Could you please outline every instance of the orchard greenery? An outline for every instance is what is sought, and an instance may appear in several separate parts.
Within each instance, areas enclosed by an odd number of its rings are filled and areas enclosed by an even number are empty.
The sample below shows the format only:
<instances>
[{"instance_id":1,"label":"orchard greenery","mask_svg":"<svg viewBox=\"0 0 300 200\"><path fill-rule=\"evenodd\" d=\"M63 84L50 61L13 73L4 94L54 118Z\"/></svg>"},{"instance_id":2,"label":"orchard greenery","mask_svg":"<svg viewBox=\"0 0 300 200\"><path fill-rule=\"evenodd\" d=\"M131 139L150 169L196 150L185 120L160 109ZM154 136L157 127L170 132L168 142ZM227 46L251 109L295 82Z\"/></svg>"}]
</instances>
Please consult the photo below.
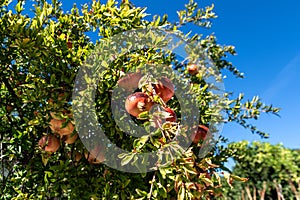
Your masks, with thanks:
<instances>
[{"instance_id":1,"label":"orchard greenery","mask_svg":"<svg viewBox=\"0 0 300 200\"><path fill-rule=\"evenodd\" d=\"M234 182L232 190L225 190L227 199L241 199L239 198L249 199L300 199L300 166L299 162L300 156L299 150L296 150L285 148L282 144L272 145L266 142L260 142L256 141L251 143L247 141L240 141L242 142L230 143L228 149L230 153L235 161L235 165L232 172L237 175L250 178L246 183L240 183Z\"/></svg>"},{"instance_id":2,"label":"orchard greenery","mask_svg":"<svg viewBox=\"0 0 300 200\"><path fill-rule=\"evenodd\" d=\"M101 164L104 158L93 158L78 138L74 143L69 141L66 133L74 128L72 108L72 94L75 78L80 67L95 47L115 35L129 30L143 28L158 28L174 31L188 42L201 45L220 73L227 70L238 78L244 77L226 57L237 54L233 46L218 44L214 35L204 36L200 34L185 33L180 30L190 23L206 28L211 27L211 22L216 16L213 10L213 5L201 8L193 1L188 2L184 9L178 12L178 22L169 22L167 16L154 16L152 21L145 12L146 8L135 7L131 2L124 0L119 3L109 0L105 5L96 0L79 8L75 6L68 13L62 10L61 3L55 0L51 3L41 0L35 0L32 10L25 9L24 4L32 4L28 1L7 1L0 2L0 39L1 43L0 68L0 139L1 143L0 188L1 199L52 199L56 197L60 199L214 199L222 196L223 178L227 179L227 184L231 184L233 180L244 181L246 180L226 172L226 176L220 175L220 171L227 170L223 165L230 155L224 146L217 145L203 158L196 157L203 142L193 143L187 151L170 165L153 172L132 174L118 171ZM195 100L199 103L200 115L199 123L208 127L213 116L219 116L216 110L208 105L214 98L201 72L191 76L187 71L187 63L179 62L174 54L151 49L143 49L118 57L100 74L101 80L98 85L95 106L99 122L110 140L121 148L133 151L133 144L147 144L137 146L139 151L146 151L154 147L158 149L164 148L165 142L158 137L148 141L142 141L121 131L115 124L110 106L112 90L123 75L139 66L147 64L160 64L173 65L175 71L181 74L183 79L192 84L187 85L196 96ZM221 100L226 116L220 119L225 123L235 122L264 137L268 135L249 123L250 119L258 119L261 113L278 113L278 109L262 103L258 97L246 101L241 93L235 100L228 91ZM60 143L59 149L53 153L48 151L42 146L54 144L49 139L56 136ZM179 119L181 114L177 98L173 98L168 104L175 112ZM92 34L97 34L99 39L95 43L88 37ZM129 165L135 160L127 159L122 163ZM49 135L46 142L41 141L41 137ZM227 141L225 137L220 137L220 142ZM71 133L74 138L76 130ZM137 120L140 125L145 125Z\"/></svg>"}]
</instances>

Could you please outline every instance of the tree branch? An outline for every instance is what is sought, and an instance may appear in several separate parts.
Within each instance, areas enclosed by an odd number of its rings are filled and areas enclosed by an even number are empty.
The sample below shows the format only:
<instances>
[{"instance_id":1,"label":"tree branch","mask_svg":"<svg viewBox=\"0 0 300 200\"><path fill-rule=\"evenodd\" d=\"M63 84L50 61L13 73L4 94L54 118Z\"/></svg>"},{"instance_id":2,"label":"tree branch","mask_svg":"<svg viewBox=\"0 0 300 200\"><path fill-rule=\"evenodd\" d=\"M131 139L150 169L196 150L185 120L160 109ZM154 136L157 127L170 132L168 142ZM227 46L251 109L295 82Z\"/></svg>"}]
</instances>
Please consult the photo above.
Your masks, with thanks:
<instances>
[{"instance_id":1,"label":"tree branch","mask_svg":"<svg viewBox=\"0 0 300 200\"><path fill-rule=\"evenodd\" d=\"M18 99L19 99L19 98L14 91L12 87L8 81L4 76L1 76L1 78L3 81L10 94L11 94L13 98ZM16 108L18 112L20 118L24 123L23 116L22 110L20 106L16 105Z\"/></svg>"}]
</instances>

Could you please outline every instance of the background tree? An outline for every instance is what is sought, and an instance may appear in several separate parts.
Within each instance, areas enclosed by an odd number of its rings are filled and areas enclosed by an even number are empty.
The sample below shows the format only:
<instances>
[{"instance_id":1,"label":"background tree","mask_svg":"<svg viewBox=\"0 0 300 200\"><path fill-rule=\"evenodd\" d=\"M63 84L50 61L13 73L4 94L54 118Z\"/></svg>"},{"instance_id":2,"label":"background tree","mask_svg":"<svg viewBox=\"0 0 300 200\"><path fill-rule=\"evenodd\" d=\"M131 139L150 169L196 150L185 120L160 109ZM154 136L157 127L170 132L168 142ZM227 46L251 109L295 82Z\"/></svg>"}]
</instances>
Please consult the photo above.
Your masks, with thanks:
<instances>
[{"instance_id":1,"label":"background tree","mask_svg":"<svg viewBox=\"0 0 300 200\"><path fill-rule=\"evenodd\" d=\"M235 162L236 163L233 169L233 173L237 175L249 178L248 182L241 184L237 183L233 184L234 189L229 191L228 198L233 199L241 199L242 195L246 199L299 199L300 189L299 184L300 178L299 151L285 148L282 144L272 145L270 143L254 142L250 144L246 141L241 142L233 143L229 144L229 147L232 151Z\"/></svg>"},{"instance_id":2,"label":"background tree","mask_svg":"<svg viewBox=\"0 0 300 200\"><path fill-rule=\"evenodd\" d=\"M72 93L77 72L83 62L96 45L117 34L131 29L155 27L176 30L178 34L192 42L199 42L210 58L220 71L229 70L237 77L242 77L241 73L227 60L227 56L236 54L233 46L219 45L213 35L205 37L196 33L190 38L179 30L190 22L208 29L212 19L216 17L212 10L213 6L199 9L197 3L190 1L183 10L178 11L178 22L170 23L167 16L154 16L152 20L146 20L145 8L136 7L126 0L119 4L112 0L108 0L106 4L102 4L98 1L92 1L90 6L84 5L80 11L75 5L70 12L62 12L61 3L55 0L50 4L43 0L36 0L32 11L26 10L23 5L25 1L13 2L16 8L11 11L10 1L0 1L0 39L1 43L0 64L0 103L1 177L0 191L1 199L50 199L57 197L64 199L175 199L208 199L221 194L221 186L220 177L217 172L224 169L223 164L229 156L222 146L217 146L203 158L198 158L196 154L202 144L201 140L194 143L184 155L170 166L155 172L140 174L131 174L118 171L101 164L105 158L99 154L100 149L95 149L89 153L78 139L74 127L72 108ZM175 70L182 74L184 79L193 83L191 88L201 105L208 105L212 99L212 95L207 89L207 85L200 73L188 73L186 63L179 63L172 54L165 55L153 49L142 49L133 55L128 55L115 59L101 75L102 80L99 84L95 104L99 121L110 139L124 149L132 149L133 144L140 144L141 140L125 134L115 126L110 107L110 90L114 88L122 75L140 65L150 63L156 64L160 63L176 65ZM264 105L256 96L250 101L245 101L242 94L234 100L227 92L222 101L226 112L225 123L236 122L265 138L267 135L246 121L250 119L257 119L261 112L277 113L279 109ZM211 117L216 114L214 108L200 106L201 118L198 122L202 125L209 126ZM157 138L147 142L148 147L163 148L165 144ZM173 98L169 104L180 119L180 111L177 98ZM92 32L97 33L100 39L94 44L88 36ZM226 180L243 180L237 177L229 175ZM140 152L148 149L140 147ZM129 160L128 165L134 162Z\"/></svg>"}]
</instances>

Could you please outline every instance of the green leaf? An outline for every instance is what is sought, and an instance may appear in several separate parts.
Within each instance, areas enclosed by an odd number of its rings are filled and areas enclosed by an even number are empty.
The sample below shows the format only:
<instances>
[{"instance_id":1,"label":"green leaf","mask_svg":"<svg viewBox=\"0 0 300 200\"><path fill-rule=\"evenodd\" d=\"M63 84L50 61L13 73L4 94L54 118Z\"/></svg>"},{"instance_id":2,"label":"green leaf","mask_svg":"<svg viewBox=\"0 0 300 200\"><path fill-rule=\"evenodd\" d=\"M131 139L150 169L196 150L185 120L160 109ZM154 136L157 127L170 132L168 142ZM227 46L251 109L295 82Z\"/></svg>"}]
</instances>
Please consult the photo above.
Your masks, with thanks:
<instances>
[{"instance_id":1,"label":"green leaf","mask_svg":"<svg viewBox=\"0 0 300 200\"><path fill-rule=\"evenodd\" d=\"M23 1L19 1L16 5L15 8L17 13L21 13L23 9L23 5L22 7Z\"/></svg>"},{"instance_id":2,"label":"green leaf","mask_svg":"<svg viewBox=\"0 0 300 200\"><path fill-rule=\"evenodd\" d=\"M180 187L177 198L179 199L177 200L185 200L185 188L184 187Z\"/></svg>"},{"instance_id":3,"label":"green leaf","mask_svg":"<svg viewBox=\"0 0 300 200\"><path fill-rule=\"evenodd\" d=\"M121 164L122 166L126 165L132 160L135 155L134 153L129 153L131 154L127 155L122 159Z\"/></svg>"}]
</instances>

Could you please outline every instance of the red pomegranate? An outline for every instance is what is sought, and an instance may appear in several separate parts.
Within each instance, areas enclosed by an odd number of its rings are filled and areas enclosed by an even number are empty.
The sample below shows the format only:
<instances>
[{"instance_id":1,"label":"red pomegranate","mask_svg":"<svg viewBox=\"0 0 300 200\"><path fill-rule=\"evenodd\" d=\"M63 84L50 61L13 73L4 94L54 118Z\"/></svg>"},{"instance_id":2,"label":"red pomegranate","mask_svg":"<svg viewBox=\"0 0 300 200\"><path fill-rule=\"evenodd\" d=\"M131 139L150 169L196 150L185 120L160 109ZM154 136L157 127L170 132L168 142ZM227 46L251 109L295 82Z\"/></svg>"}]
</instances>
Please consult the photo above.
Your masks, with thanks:
<instances>
[{"instance_id":1,"label":"red pomegranate","mask_svg":"<svg viewBox=\"0 0 300 200\"><path fill-rule=\"evenodd\" d=\"M165 77L163 77L159 80L158 84L154 84L153 87L157 95L161 97L164 102L166 102L170 100L174 95L174 87L171 81Z\"/></svg>"},{"instance_id":2,"label":"red pomegranate","mask_svg":"<svg viewBox=\"0 0 300 200\"><path fill-rule=\"evenodd\" d=\"M199 125L197 131L193 132L191 136L191 138L193 142L193 143L197 144L200 140L204 140L209 130L208 127L207 127L203 125Z\"/></svg>"},{"instance_id":3,"label":"red pomegranate","mask_svg":"<svg viewBox=\"0 0 300 200\"><path fill-rule=\"evenodd\" d=\"M75 135L71 135L73 134L63 136L64 142L67 144L71 144L75 143L76 139L77 141L78 136L77 132Z\"/></svg>"},{"instance_id":4,"label":"red pomegranate","mask_svg":"<svg viewBox=\"0 0 300 200\"><path fill-rule=\"evenodd\" d=\"M188 69L189 74L194 75L196 75L198 72L198 68L196 64L188 64L187 67L187 71Z\"/></svg>"},{"instance_id":5,"label":"red pomegranate","mask_svg":"<svg viewBox=\"0 0 300 200\"><path fill-rule=\"evenodd\" d=\"M48 152L55 152L59 149L60 145L60 141L53 135L47 135L49 136L44 136L39 140L38 145L44 150Z\"/></svg>"},{"instance_id":6,"label":"red pomegranate","mask_svg":"<svg viewBox=\"0 0 300 200\"><path fill-rule=\"evenodd\" d=\"M53 132L58 134L62 137L64 135L70 135L75 129L74 125L70 122L68 122L68 124L64 127L62 127L63 125L66 121L65 119L51 119L49 125L50 123L50 128Z\"/></svg>"},{"instance_id":7,"label":"red pomegranate","mask_svg":"<svg viewBox=\"0 0 300 200\"><path fill-rule=\"evenodd\" d=\"M105 159L105 154L103 148L101 148L101 146L97 145L99 146L95 146L89 153L85 153L85 158L92 164L97 164L102 163Z\"/></svg>"},{"instance_id":8,"label":"red pomegranate","mask_svg":"<svg viewBox=\"0 0 300 200\"><path fill-rule=\"evenodd\" d=\"M130 90L138 88L138 85L139 81L143 75L139 72L135 72L137 73L129 73L125 75L127 76L125 76L119 80L118 80L117 84L121 87L127 90Z\"/></svg>"},{"instance_id":9,"label":"red pomegranate","mask_svg":"<svg viewBox=\"0 0 300 200\"><path fill-rule=\"evenodd\" d=\"M166 118L166 121L172 122L176 122L177 121L177 117L176 114L171 108L167 107L168 108L163 109L170 114L170 118Z\"/></svg>"},{"instance_id":10,"label":"red pomegranate","mask_svg":"<svg viewBox=\"0 0 300 200\"><path fill-rule=\"evenodd\" d=\"M154 103L150 100L148 95L144 93L140 92L136 92L127 97L126 101L125 102L125 108L128 113L133 116L136 117L142 112L150 110Z\"/></svg>"}]
</instances>

